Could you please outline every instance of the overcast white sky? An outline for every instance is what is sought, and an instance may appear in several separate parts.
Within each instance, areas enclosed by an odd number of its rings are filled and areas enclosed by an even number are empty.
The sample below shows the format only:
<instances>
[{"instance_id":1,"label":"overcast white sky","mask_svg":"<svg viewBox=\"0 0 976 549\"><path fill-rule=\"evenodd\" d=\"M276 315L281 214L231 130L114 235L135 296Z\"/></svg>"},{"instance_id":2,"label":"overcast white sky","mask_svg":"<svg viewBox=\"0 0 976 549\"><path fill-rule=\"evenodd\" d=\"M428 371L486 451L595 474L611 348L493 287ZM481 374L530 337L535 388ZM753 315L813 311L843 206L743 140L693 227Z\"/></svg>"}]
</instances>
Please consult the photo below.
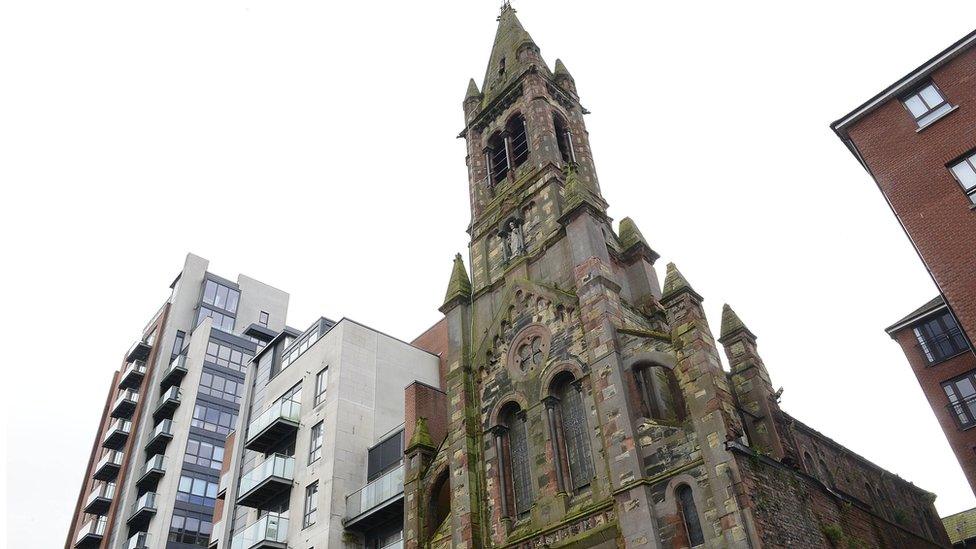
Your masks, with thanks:
<instances>
[{"instance_id":1,"label":"overcast white sky","mask_svg":"<svg viewBox=\"0 0 976 549\"><path fill-rule=\"evenodd\" d=\"M317 316L350 317L407 340L437 320L454 253L466 250L469 213L460 103L469 77L481 82L495 29L496 1L359 2L259 1L168 2L19 0L0 7L0 179L3 189L4 332L13 338L4 355L9 537L12 548L46 548L62 546L112 372L162 300L188 251L211 259L211 271L233 279L240 271L291 293L290 324L303 329ZM937 293L874 183L828 128L828 124L973 29L974 2L605 2L522 0L515 7L549 64L562 57L580 89L601 181L613 218L632 216L665 262L674 261L704 298L715 331L723 302L729 302L759 337L760 349L788 412L871 460L937 494L942 515L974 506L976 502L901 351L882 329Z\"/></svg>"}]
</instances>

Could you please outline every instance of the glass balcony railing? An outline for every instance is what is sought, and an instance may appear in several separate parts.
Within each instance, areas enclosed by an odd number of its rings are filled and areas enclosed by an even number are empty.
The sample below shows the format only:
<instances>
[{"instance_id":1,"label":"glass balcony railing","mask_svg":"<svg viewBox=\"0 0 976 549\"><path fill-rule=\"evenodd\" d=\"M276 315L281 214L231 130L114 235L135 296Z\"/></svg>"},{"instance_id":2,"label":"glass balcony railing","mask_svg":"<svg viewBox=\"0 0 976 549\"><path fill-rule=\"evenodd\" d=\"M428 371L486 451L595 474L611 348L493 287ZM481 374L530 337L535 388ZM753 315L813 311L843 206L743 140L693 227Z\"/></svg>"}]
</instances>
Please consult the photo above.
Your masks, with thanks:
<instances>
[{"instance_id":1,"label":"glass balcony railing","mask_svg":"<svg viewBox=\"0 0 976 549\"><path fill-rule=\"evenodd\" d=\"M366 485L362 488L346 497L346 516L348 520L365 513L392 498L403 493L404 468L402 463L395 468L390 470Z\"/></svg>"},{"instance_id":2,"label":"glass balcony railing","mask_svg":"<svg viewBox=\"0 0 976 549\"><path fill-rule=\"evenodd\" d=\"M131 422L123 418L119 418L110 423L105 435L103 442L116 437L127 436L131 430Z\"/></svg>"},{"instance_id":3,"label":"glass balcony railing","mask_svg":"<svg viewBox=\"0 0 976 549\"><path fill-rule=\"evenodd\" d=\"M289 480L293 480L295 459L291 457L279 454L275 454L241 477L238 494L246 494L264 481L272 477L277 477Z\"/></svg>"},{"instance_id":4,"label":"glass balcony railing","mask_svg":"<svg viewBox=\"0 0 976 549\"><path fill-rule=\"evenodd\" d=\"M388 544L380 548L383 549L403 549L404 545L404 543L402 539L395 541Z\"/></svg>"},{"instance_id":5,"label":"glass balcony railing","mask_svg":"<svg viewBox=\"0 0 976 549\"><path fill-rule=\"evenodd\" d=\"M131 389L127 389L119 393L119 394L113 405L113 410L118 410L123 403L128 403L132 405L138 402L139 398L139 393Z\"/></svg>"},{"instance_id":6,"label":"glass balcony railing","mask_svg":"<svg viewBox=\"0 0 976 549\"><path fill-rule=\"evenodd\" d=\"M282 419L289 420L297 423L299 421L301 404L293 400L284 400L274 404L267 410L249 423L248 430L248 441L252 440L266 428L277 420Z\"/></svg>"},{"instance_id":7,"label":"glass balcony railing","mask_svg":"<svg viewBox=\"0 0 976 549\"><path fill-rule=\"evenodd\" d=\"M145 532L140 532L130 537L126 545L126 549L149 549L153 547L152 542L152 536Z\"/></svg>"},{"instance_id":8,"label":"glass balcony railing","mask_svg":"<svg viewBox=\"0 0 976 549\"><path fill-rule=\"evenodd\" d=\"M107 466L112 465L116 467L120 467L123 459L123 453L115 450L113 450L106 453L99 461L96 466L95 471L97 472L106 468Z\"/></svg>"},{"instance_id":9,"label":"glass balcony railing","mask_svg":"<svg viewBox=\"0 0 976 549\"><path fill-rule=\"evenodd\" d=\"M217 544L222 539L224 531L224 524L222 520L213 524L209 538L208 545L213 546Z\"/></svg>"},{"instance_id":10,"label":"glass balcony railing","mask_svg":"<svg viewBox=\"0 0 976 549\"><path fill-rule=\"evenodd\" d=\"M143 474L147 474L154 471L161 471L165 472L166 468L166 455L156 454L146 462L143 472Z\"/></svg>"},{"instance_id":11,"label":"glass balcony railing","mask_svg":"<svg viewBox=\"0 0 976 549\"><path fill-rule=\"evenodd\" d=\"M287 538L289 519L275 515L267 515L246 528L233 538L231 545L231 549L250 549L262 542L273 542L284 543Z\"/></svg>"},{"instance_id":12,"label":"glass balcony railing","mask_svg":"<svg viewBox=\"0 0 976 549\"><path fill-rule=\"evenodd\" d=\"M150 511L155 512L156 508L156 492L147 492L137 500L133 506L133 514L139 513L141 511Z\"/></svg>"},{"instance_id":13,"label":"glass balcony railing","mask_svg":"<svg viewBox=\"0 0 976 549\"><path fill-rule=\"evenodd\" d=\"M146 363L140 360L136 360L128 364L119 379L120 379L119 388L135 388L139 387L146 372Z\"/></svg>"},{"instance_id":14,"label":"glass balcony railing","mask_svg":"<svg viewBox=\"0 0 976 549\"><path fill-rule=\"evenodd\" d=\"M976 394L961 398L957 398L953 400L947 405L947 409L954 418L959 428L965 430L976 426Z\"/></svg>"},{"instance_id":15,"label":"glass balcony railing","mask_svg":"<svg viewBox=\"0 0 976 549\"><path fill-rule=\"evenodd\" d=\"M80 541L87 536L104 536L107 524L107 517L102 516L90 521L83 526L82 526L76 539L76 543Z\"/></svg>"},{"instance_id":16,"label":"glass balcony railing","mask_svg":"<svg viewBox=\"0 0 976 549\"><path fill-rule=\"evenodd\" d=\"M165 419L156 426L151 433L149 438L151 439L163 434L168 435L172 435L172 420L168 419Z\"/></svg>"},{"instance_id":17,"label":"glass balcony railing","mask_svg":"<svg viewBox=\"0 0 976 549\"><path fill-rule=\"evenodd\" d=\"M111 500L114 496L116 491L116 485L113 483L100 483L90 494L86 502L86 509L92 506L95 501L99 499Z\"/></svg>"}]
</instances>

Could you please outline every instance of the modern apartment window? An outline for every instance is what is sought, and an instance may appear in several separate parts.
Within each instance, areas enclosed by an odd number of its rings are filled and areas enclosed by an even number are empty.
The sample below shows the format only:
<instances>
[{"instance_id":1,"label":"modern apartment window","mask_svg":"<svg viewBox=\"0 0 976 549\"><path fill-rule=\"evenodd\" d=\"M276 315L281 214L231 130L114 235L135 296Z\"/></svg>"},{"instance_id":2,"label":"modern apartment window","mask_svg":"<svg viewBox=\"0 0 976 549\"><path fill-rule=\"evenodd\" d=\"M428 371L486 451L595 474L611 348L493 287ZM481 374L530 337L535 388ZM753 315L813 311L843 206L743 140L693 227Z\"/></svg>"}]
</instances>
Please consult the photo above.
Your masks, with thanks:
<instances>
[{"instance_id":1,"label":"modern apartment window","mask_svg":"<svg viewBox=\"0 0 976 549\"><path fill-rule=\"evenodd\" d=\"M303 528L306 528L316 523L317 505L317 499L318 483L317 481L306 487L304 507Z\"/></svg>"},{"instance_id":2,"label":"modern apartment window","mask_svg":"<svg viewBox=\"0 0 976 549\"><path fill-rule=\"evenodd\" d=\"M966 157L950 166L951 171L973 204L976 204L976 150Z\"/></svg>"},{"instance_id":3,"label":"modern apartment window","mask_svg":"<svg viewBox=\"0 0 976 549\"><path fill-rule=\"evenodd\" d=\"M281 367L282 370L286 368L317 341L321 335L319 325L316 325L314 329L300 338L295 344L286 349L282 358Z\"/></svg>"},{"instance_id":4,"label":"modern apartment window","mask_svg":"<svg viewBox=\"0 0 976 549\"><path fill-rule=\"evenodd\" d=\"M264 311L260 311L259 316L259 324L263 325L263 326L267 327L269 322L269 313L268 313Z\"/></svg>"},{"instance_id":5,"label":"modern apartment window","mask_svg":"<svg viewBox=\"0 0 976 549\"><path fill-rule=\"evenodd\" d=\"M237 417L236 414L224 411L208 406L200 404L196 404L191 422L191 426L226 435L233 427Z\"/></svg>"},{"instance_id":6,"label":"modern apartment window","mask_svg":"<svg viewBox=\"0 0 976 549\"><path fill-rule=\"evenodd\" d=\"M209 341L205 358L206 361L216 365L225 367L242 373L246 373L246 364L254 357L250 354L212 341Z\"/></svg>"},{"instance_id":7,"label":"modern apartment window","mask_svg":"<svg viewBox=\"0 0 976 549\"><path fill-rule=\"evenodd\" d=\"M208 317L213 319L213 327L226 332L232 332L233 330L235 320L233 316L217 312L207 307L200 307L197 320L197 324L198 326Z\"/></svg>"},{"instance_id":8,"label":"modern apartment window","mask_svg":"<svg viewBox=\"0 0 976 549\"><path fill-rule=\"evenodd\" d=\"M204 479L196 478L184 475L180 479L176 499L183 502L210 507L215 505L218 484Z\"/></svg>"},{"instance_id":9,"label":"modern apartment window","mask_svg":"<svg viewBox=\"0 0 976 549\"><path fill-rule=\"evenodd\" d=\"M318 406L324 399L327 387L328 368L325 368L316 375L314 406Z\"/></svg>"},{"instance_id":10,"label":"modern apartment window","mask_svg":"<svg viewBox=\"0 0 976 549\"><path fill-rule=\"evenodd\" d=\"M224 448L207 442L189 439L187 445L184 462L210 468L220 471L224 454Z\"/></svg>"},{"instance_id":11,"label":"modern apartment window","mask_svg":"<svg viewBox=\"0 0 976 549\"><path fill-rule=\"evenodd\" d=\"M181 331L177 331L171 355L174 356L179 355L182 351L186 336L185 332Z\"/></svg>"},{"instance_id":12,"label":"modern apartment window","mask_svg":"<svg viewBox=\"0 0 976 549\"><path fill-rule=\"evenodd\" d=\"M942 384L949 401L948 408L960 428L967 429L976 426L976 370L952 381Z\"/></svg>"},{"instance_id":13,"label":"modern apartment window","mask_svg":"<svg viewBox=\"0 0 976 549\"><path fill-rule=\"evenodd\" d=\"M937 317L930 319L914 327L913 331L918 343L918 348L925 357L929 364L937 364L969 348L966 340L951 313L947 312Z\"/></svg>"},{"instance_id":14,"label":"modern apartment window","mask_svg":"<svg viewBox=\"0 0 976 549\"><path fill-rule=\"evenodd\" d=\"M371 481L400 464L403 458L403 431L401 430L394 435L382 441L372 448L368 449L367 481Z\"/></svg>"},{"instance_id":15,"label":"modern apartment window","mask_svg":"<svg viewBox=\"0 0 976 549\"><path fill-rule=\"evenodd\" d=\"M212 524L209 518L199 513L179 509L175 509L172 517L168 539L171 542L207 547L212 530Z\"/></svg>"},{"instance_id":16,"label":"modern apartment window","mask_svg":"<svg viewBox=\"0 0 976 549\"><path fill-rule=\"evenodd\" d=\"M199 388L200 393L212 396L239 404L244 387L243 383L220 375L215 373L204 371L201 376Z\"/></svg>"},{"instance_id":17,"label":"modern apartment window","mask_svg":"<svg viewBox=\"0 0 976 549\"><path fill-rule=\"evenodd\" d=\"M308 462L310 464L320 459L322 455L323 433L323 422L320 422L311 428L309 457Z\"/></svg>"},{"instance_id":18,"label":"modern apartment window","mask_svg":"<svg viewBox=\"0 0 976 549\"><path fill-rule=\"evenodd\" d=\"M203 302L233 314L237 312L238 305L240 294L238 290L229 287L212 280L207 280L205 285Z\"/></svg>"},{"instance_id":19,"label":"modern apartment window","mask_svg":"<svg viewBox=\"0 0 976 549\"><path fill-rule=\"evenodd\" d=\"M938 88L934 83L929 82L910 95L904 98L903 102L905 106L912 115L920 128L930 124L951 110L952 107Z\"/></svg>"}]
</instances>

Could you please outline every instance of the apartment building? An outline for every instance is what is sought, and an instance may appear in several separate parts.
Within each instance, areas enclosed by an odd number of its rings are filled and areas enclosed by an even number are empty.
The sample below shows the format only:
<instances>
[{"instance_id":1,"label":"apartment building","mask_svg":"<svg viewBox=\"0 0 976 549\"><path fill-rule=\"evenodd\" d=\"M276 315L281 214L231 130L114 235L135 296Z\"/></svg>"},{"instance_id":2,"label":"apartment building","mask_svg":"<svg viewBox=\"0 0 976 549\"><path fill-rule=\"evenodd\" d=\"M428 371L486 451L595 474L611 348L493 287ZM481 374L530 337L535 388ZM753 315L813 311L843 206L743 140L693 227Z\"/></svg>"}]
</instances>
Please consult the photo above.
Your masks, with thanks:
<instances>
[{"instance_id":1,"label":"apartment building","mask_svg":"<svg viewBox=\"0 0 976 549\"><path fill-rule=\"evenodd\" d=\"M439 359L436 355L348 319L335 322L321 317L301 334L286 328L259 351L249 365L238 433L228 439L227 466L216 496L223 500L218 507L209 546L222 549L295 548L393 548L403 546L403 517L404 389L417 381L435 387L439 385Z\"/></svg>"},{"instance_id":2,"label":"apartment building","mask_svg":"<svg viewBox=\"0 0 976 549\"><path fill-rule=\"evenodd\" d=\"M64 548L144 549L162 547L193 547L208 540L226 436L236 424L244 389L246 367L268 337L283 330L288 304L288 294L241 274L234 282L208 272L208 260L190 254L171 286L171 293L124 356L120 369L113 375Z\"/></svg>"},{"instance_id":3,"label":"apartment building","mask_svg":"<svg viewBox=\"0 0 976 549\"><path fill-rule=\"evenodd\" d=\"M940 295L890 326L886 331L900 344L974 492L976 488L976 358L971 346L976 334L976 208L976 30L961 39L831 125L833 129L874 180L935 283Z\"/></svg>"}]
</instances>

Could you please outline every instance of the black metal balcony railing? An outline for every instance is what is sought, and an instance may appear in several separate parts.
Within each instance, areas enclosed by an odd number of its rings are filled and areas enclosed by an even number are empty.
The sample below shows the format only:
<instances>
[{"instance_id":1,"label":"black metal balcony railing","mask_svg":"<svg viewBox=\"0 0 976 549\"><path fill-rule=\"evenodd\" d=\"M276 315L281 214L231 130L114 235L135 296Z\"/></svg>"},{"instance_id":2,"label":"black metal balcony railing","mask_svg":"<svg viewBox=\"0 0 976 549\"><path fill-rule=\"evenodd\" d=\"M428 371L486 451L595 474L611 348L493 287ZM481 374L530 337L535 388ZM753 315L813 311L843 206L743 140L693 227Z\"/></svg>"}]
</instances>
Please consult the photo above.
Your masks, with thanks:
<instances>
[{"instance_id":1,"label":"black metal balcony railing","mask_svg":"<svg viewBox=\"0 0 976 549\"><path fill-rule=\"evenodd\" d=\"M966 340L960 329L956 328L942 333L932 337L919 337L919 342L916 347L929 364L935 364L946 360L965 351L969 348Z\"/></svg>"},{"instance_id":2,"label":"black metal balcony railing","mask_svg":"<svg viewBox=\"0 0 976 549\"><path fill-rule=\"evenodd\" d=\"M976 394L954 401L947 405L947 409L954 418L959 428L964 429L968 429L976 426Z\"/></svg>"}]
</instances>

